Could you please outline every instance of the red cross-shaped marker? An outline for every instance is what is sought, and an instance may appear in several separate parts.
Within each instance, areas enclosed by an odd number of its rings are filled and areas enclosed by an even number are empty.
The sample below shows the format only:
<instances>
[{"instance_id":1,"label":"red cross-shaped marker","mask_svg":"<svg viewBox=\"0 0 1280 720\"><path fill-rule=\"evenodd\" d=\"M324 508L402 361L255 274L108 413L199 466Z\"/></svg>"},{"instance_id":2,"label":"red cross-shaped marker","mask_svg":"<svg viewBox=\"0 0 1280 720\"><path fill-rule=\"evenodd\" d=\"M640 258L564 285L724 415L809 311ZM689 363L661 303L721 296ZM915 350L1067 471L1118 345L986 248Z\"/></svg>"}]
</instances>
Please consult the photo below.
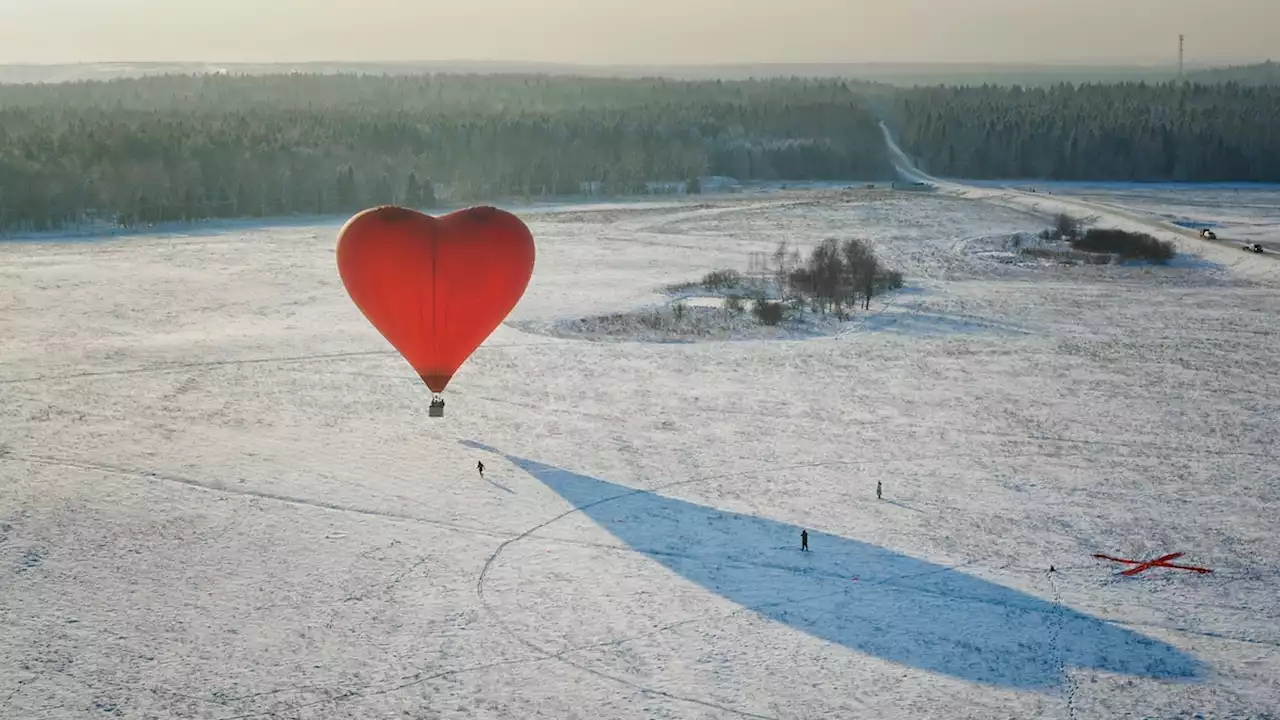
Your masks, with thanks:
<instances>
[{"instance_id":1,"label":"red cross-shaped marker","mask_svg":"<svg viewBox=\"0 0 1280 720\"><path fill-rule=\"evenodd\" d=\"M1213 572L1209 569L1198 567L1173 564L1168 561L1182 557L1184 553L1178 552L1165 555L1156 559L1147 561L1138 561L1113 557L1101 554L1094 554L1093 557L1136 566L1120 572L1126 576L1133 576L1153 567L1162 567L1186 570L1202 574Z\"/></svg>"}]
</instances>

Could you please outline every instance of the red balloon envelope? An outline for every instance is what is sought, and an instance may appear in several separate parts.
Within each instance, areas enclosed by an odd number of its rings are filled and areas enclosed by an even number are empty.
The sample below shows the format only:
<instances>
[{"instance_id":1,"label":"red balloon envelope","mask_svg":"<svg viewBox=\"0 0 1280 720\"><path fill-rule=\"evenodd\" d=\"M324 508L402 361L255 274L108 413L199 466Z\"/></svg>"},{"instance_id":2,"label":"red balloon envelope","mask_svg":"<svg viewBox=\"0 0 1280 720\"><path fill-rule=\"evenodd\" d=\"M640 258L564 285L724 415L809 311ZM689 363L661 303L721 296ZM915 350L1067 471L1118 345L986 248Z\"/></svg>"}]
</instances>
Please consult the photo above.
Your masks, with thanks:
<instances>
[{"instance_id":1,"label":"red balloon envelope","mask_svg":"<svg viewBox=\"0 0 1280 720\"><path fill-rule=\"evenodd\" d=\"M525 224L513 214L491 207L474 207L435 217L405 208L387 206L365 210L351 218L339 233L336 253L339 274L354 303L379 332L400 352L434 393L442 392L458 368L509 314L523 294L531 277L535 255L532 235Z\"/></svg>"}]
</instances>

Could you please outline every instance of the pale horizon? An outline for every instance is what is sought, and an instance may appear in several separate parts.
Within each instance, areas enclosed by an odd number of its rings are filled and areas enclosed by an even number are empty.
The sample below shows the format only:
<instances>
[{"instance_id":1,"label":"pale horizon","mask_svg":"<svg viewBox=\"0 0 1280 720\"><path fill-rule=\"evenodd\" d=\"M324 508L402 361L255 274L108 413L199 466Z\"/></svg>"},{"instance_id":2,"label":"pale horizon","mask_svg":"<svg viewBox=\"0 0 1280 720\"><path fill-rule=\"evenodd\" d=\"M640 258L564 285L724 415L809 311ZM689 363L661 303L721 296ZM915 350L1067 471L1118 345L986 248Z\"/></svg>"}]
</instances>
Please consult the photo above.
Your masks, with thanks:
<instances>
[{"instance_id":1,"label":"pale horizon","mask_svg":"<svg viewBox=\"0 0 1280 720\"><path fill-rule=\"evenodd\" d=\"M0 64L145 63L470 62L648 66L772 64L1008 64L1033 65L1176 64L1178 33L1185 33L1187 66L1254 62L1280 57L1280 4L1245 0L1133 0L1122 5L1109 0L1076 0L1045 6L1014 0L898 0L892 3L857 0L651 0L642 7L617 0L475 0L452 2L393 0L119 0L0 0Z\"/></svg>"}]
</instances>

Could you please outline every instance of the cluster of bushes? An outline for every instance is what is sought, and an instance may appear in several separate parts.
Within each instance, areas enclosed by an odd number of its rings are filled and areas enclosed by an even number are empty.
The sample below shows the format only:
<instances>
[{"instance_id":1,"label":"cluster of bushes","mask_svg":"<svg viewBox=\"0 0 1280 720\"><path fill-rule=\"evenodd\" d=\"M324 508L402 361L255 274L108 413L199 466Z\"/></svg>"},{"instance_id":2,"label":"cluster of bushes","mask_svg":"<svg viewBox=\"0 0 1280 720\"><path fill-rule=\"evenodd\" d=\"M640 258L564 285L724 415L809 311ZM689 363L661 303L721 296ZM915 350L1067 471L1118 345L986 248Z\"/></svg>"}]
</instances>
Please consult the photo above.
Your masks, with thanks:
<instances>
[{"instance_id":1,"label":"cluster of bushes","mask_svg":"<svg viewBox=\"0 0 1280 720\"><path fill-rule=\"evenodd\" d=\"M902 273L886 269L869 246L862 240L851 238L842 243L834 239L829 239L813 249L804 263L796 263L797 253L789 253L785 241L775 250L776 274L778 285L786 299L807 303L823 314L830 312L842 317L846 308L855 308L860 301L863 309L869 309L871 300L876 295L888 290L896 290L903 286Z\"/></svg>"},{"instance_id":2,"label":"cluster of bushes","mask_svg":"<svg viewBox=\"0 0 1280 720\"><path fill-rule=\"evenodd\" d=\"M1071 243L1073 248L1084 252L1112 254L1124 260L1143 260L1163 264L1167 263L1176 256L1176 247L1172 242L1160 240L1148 234L1112 229L1090 229Z\"/></svg>"},{"instance_id":3,"label":"cluster of bushes","mask_svg":"<svg viewBox=\"0 0 1280 720\"><path fill-rule=\"evenodd\" d=\"M1047 240L1063 240L1070 246L1070 250L1047 248L1024 248L1020 251L1025 255L1094 264L1107 264L1115 257L1124 260L1142 260L1165 265L1176 256L1176 246L1172 242L1161 240L1149 234L1115 229L1085 228L1094 218L1082 220L1064 213L1056 216L1053 227L1042 232L1040 238Z\"/></svg>"},{"instance_id":4,"label":"cluster of bushes","mask_svg":"<svg viewBox=\"0 0 1280 720\"><path fill-rule=\"evenodd\" d=\"M1096 221L1097 217L1092 217L1086 220L1082 220L1065 213L1061 213L1055 216L1053 227L1041 232L1040 237L1046 240L1063 240L1071 242L1082 236L1086 224Z\"/></svg>"},{"instance_id":5,"label":"cluster of bushes","mask_svg":"<svg viewBox=\"0 0 1280 720\"><path fill-rule=\"evenodd\" d=\"M714 292L738 288L742 285L743 279L741 273L732 269L714 271L705 275L702 279L700 284L704 289Z\"/></svg>"},{"instance_id":6,"label":"cluster of bushes","mask_svg":"<svg viewBox=\"0 0 1280 720\"><path fill-rule=\"evenodd\" d=\"M843 318L848 310L859 306L869 310L871 299L876 295L903 287L904 281L901 273L887 269L863 240L849 239L842 243L834 239L828 239L812 250L807 258L784 241L774 251L770 279L762 280L749 278L734 270L718 270L705 275L700 283L672 286L671 290L684 291L699 286L707 291L725 294L724 307L728 313L736 315L746 311L749 301L752 314L761 324L775 326L784 321L791 310L807 306L823 314L831 313ZM771 280L775 290L772 298L766 288Z\"/></svg>"},{"instance_id":7,"label":"cluster of bushes","mask_svg":"<svg viewBox=\"0 0 1280 720\"><path fill-rule=\"evenodd\" d=\"M753 314L757 320L762 324L770 326L775 326L780 324L786 317L786 308L781 302L773 301L763 298L757 298L753 305Z\"/></svg>"}]
</instances>

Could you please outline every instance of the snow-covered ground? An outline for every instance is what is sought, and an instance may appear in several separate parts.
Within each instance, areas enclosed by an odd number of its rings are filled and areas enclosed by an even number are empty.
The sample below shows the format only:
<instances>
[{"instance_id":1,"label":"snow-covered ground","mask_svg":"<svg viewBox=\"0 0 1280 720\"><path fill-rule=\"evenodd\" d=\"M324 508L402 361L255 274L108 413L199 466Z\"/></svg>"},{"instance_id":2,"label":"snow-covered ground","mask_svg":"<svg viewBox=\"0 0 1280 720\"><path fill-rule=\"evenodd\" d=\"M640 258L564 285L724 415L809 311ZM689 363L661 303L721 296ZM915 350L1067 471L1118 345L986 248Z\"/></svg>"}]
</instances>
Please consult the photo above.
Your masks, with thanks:
<instances>
[{"instance_id":1,"label":"snow-covered ground","mask_svg":"<svg viewBox=\"0 0 1280 720\"><path fill-rule=\"evenodd\" d=\"M970 181L969 184L987 188L1016 188L1083 199L1110 209L1137 210L1175 225L1195 230L1210 228L1217 234L1219 241L1229 244L1258 243L1275 252L1280 250L1280 185L1254 184L1092 183L1088 182Z\"/></svg>"},{"instance_id":2,"label":"snow-covered ground","mask_svg":"<svg viewBox=\"0 0 1280 720\"><path fill-rule=\"evenodd\" d=\"M1252 242L1260 243L1273 252L1280 251L1280 186L1198 187L1194 186L1145 188L1140 186L1118 188L1066 187L1065 192L1090 200L1140 210L1182 226L1213 229L1221 241Z\"/></svg>"},{"instance_id":3,"label":"snow-covered ground","mask_svg":"<svg viewBox=\"0 0 1280 720\"><path fill-rule=\"evenodd\" d=\"M0 247L0 718L46 718L981 718L1264 717L1280 713L1280 449L1280 348L1276 261L1174 234L1189 255L1171 267L1013 264L989 253L995 239L1040 230L1055 198L947 185L935 194L824 190L529 212L540 256L525 300L452 381L446 419L426 418L427 391L351 305L333 267L335 224ZM751 254L849 236L866 237L908 283L834 334L802 339L680 343L586 342L541 332L559 322L667 303L663 288L721 268L747 269ZM1156 568L1130 578L1092 553L1143 559L1173 552L1211 575ZM1128 210L1101 221L1154 226ZM812 553L799 552L799 531L808 529Z\"/></svg>"}]
</instances>

